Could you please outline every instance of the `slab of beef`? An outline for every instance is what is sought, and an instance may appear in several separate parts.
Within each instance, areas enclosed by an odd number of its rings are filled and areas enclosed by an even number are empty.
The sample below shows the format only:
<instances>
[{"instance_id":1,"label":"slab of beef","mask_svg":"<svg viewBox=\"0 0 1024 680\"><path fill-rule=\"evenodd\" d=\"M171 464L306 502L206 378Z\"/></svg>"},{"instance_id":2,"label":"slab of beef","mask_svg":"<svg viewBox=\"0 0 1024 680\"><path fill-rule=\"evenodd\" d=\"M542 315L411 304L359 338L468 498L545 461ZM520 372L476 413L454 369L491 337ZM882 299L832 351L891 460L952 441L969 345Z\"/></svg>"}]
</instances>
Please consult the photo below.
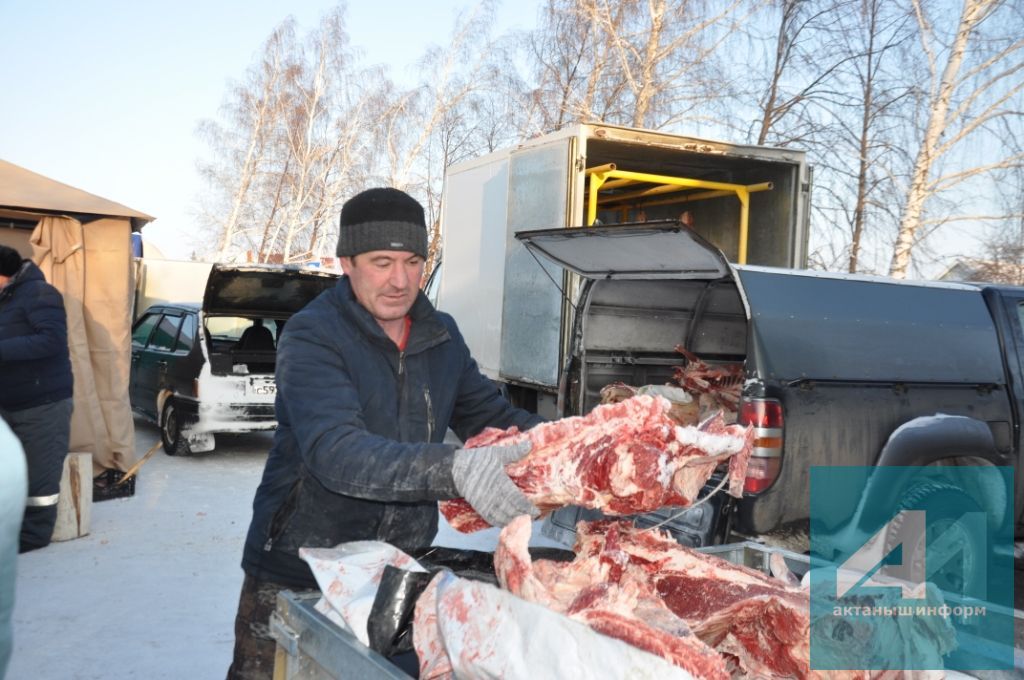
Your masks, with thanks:
<instances>
[{"instance_id":1,"label":"slab of beef","mask_svg":"<svg viewBox=\"0 0 1024 680\"><path fill-rule=\"evenodd\" d=\"M528 550L531 528L530 517L523 515L502 530L495 556L495 569L501 586L525 599L545 606L587 625L596 631L662 657L700 679L727 680L729 676L724 659L692 633L689 626L666 606L641 569L625 569L601 556L596 559L577 559L571 563L556 563L544 560L532 562Z\"/></svg>"},{"instance_id":2,"label":"slab of beef","mask_svg":"<svg viewBox=\"0 0 1024 680\"><path fill-rule=\"evenodd\" d=\"M465 443L469 447L530 441L533 446L525 458L507 466L505 470L527 497L545 513L571 504L599 510L613 516L653 511L664 506L689 506L719 464L728 461L729 494L740 497L752 447L753 429L737 425L726 425L716 417L697 427L680 427L670 418L671 403L662 397L641 395L616 403L597 406L590 414L542 424L523 434L513 427L508 430L488 429ZM463 499L441 502L440 507L448 522L459 531L472 532L489 526Z\"/></svg>"},{"instance_id":3,"label":"slab of beef","mask_svg":"<svg viewBox=\"0 0 1024 680\"><path fill-rule=\"evenodd\" d=\"M530 528L529 517L518 518L502 531L494 562L500 583L514 593L591 624L599 631L657 653L699 677L728 677L731 672L737 676L809 678L809 599L807 593L753 570L683 547L657 530L641 530L619 521L581 522L577 528L576 560L570 563L530 562L526 549Z\"/></svg>"},{"instance_id":4,"label":"slab of beef","mask_svg":"<svg viewBox=\"0 0 1024 680\"><path fill-rule=\"evenodd\" d=\"M810 636L828 647L833 659L845 658L853 668L863 664L875 668L921 668L921 659L939 659L955 647L952 625L929 616L923 620L886 617L854 627L847 619L824 617L811 621L809 592L765 574L682 546L658 530L641 530L621 521L580 522L577 527L576 559L572 562L530 561L526 547L531 525L524 515L503 529L494 560L499 582L510 591L591 625L594 629L659 655L699 677L719 677L720 666L706 655L710 649L733 678L795 678L802 680L934 680L944 677L943 671L863 670L816 671L810 668ZM926 605L938 608L944 601L930 585ZM895 599L860 603L896 607Z\"/></svg>"}]
</instances>

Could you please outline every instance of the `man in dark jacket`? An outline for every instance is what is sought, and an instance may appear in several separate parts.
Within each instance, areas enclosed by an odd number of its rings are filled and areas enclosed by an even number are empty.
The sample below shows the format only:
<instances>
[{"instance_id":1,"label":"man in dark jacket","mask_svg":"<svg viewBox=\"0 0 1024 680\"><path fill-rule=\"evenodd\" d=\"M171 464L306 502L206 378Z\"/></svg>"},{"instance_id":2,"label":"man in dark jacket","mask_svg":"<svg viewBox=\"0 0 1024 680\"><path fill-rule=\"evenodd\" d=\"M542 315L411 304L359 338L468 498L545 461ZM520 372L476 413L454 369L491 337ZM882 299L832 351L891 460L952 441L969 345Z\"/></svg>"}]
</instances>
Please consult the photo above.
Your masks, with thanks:
<instances>
[{"instance_id":1,"label":"man in dark jacket","mask_svg":"<svg viewBox=\"0 0 1024 680\"><path fill-rule=\"evenodd\" d=\"M451 316L436 311L419 289L427 248L423 208L407 194L394 189L371 189L352 198L342 208L337 254L347 275L290 319L279 344L276 368L278 429L255 500L242 563L245 575L235 627L236 645L229 678L270 678L273 669L274 645L267 626L278 591L286 588L305 589L317 587L308 565L297 556L299 547L329 547L352 540L383 540L409 552L429 545L437 532L437 500L464 497L492 525L501 526L520 514L538 515L538 511L504 473L504 466L526 454L525 447L485 447L467 450L442 442L449 427L464 441L487 426L531 428L540 418L510 405L480 372Z\"/></svg>"},{"instance_id":2,"label":"man in dark jacket","mask_svg":"<svg viewBox=\"0 0 1024 680\"><path fill-rule=\"evenodd\" d=\"M66 314L61 294L47 282L38 267L11 248L0 245L0 371L3 387L0 391L0 414L20 440L26 456L29 484L28 497L21 529L19 551L24 552L49 545L56 521L60 480L69 442L73 381L67 338Z\"/></svg>"}]
</instances>

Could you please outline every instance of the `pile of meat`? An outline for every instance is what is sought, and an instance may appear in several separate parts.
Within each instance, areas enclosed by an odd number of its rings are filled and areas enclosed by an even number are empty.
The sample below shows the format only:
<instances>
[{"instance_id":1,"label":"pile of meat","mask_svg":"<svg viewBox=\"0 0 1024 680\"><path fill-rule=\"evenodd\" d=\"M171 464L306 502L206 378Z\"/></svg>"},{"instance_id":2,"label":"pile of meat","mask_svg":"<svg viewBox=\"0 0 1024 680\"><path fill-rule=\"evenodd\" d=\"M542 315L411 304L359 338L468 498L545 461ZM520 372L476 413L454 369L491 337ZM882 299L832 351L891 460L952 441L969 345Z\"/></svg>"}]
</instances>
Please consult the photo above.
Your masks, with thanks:
<instances>
[{"instance_id":1,"label":"pile of meat","mask_svg":"<svg viewBox=\"0 0 1024 680\"><path fill-rule=\"evenodd\" d=\"M709 406L721 408L727 412L736 413L743 383L743 369L741 364L710 365L680 345L674 349L687 359L686 365L675 369L673 377L676 383L692 395L698 395L710 401Z\"/></svg>"},{"instance_id":2,"label":"pile of meat","mask_svg":"<svg viewBox=\"0 0 1024 680\"><path fill-rule=\"evenodd\" d=\"M573 562L532 561L528 549L531 519L522 515L502 530L494 565L500 585L511 593L586 626L599 633L655 655L684 671L683 677L723 680L730 678L794 678L798 680L932 680L943 677L943 671L815 671L810 668L811 638L840 646L833 650L854 668L861 664L876 668L915 668L908 658L939 658L954 647L952 626L885 618L859 632L845 619L822 617L812 622L809 591L759 572L682 546L657 530L641 530L617 519L578 523ZM467 677L491 677L475 672L475 660L502 654L504 635L518 639L529 632L499 632L500 617L479 602L437 601L437 577L417 604L414 627L422 678L450 678L453 653ZM463 625L446 638L439 628L438 615L458 618ZM573 659L582 652L568 644L563 653Z\"/></svg>"},{"instance_id":3,"label":"pile of meat","mask_svg":"<svg viewBox=\"0 0 1024 680\"><path fill-rule=\"evenodd\" d=\"M671 415L679 424L688 425L697 423L716 413L721 413L725 423L732 423L736 421L743 380L743 364L728 364L710 365L682 346L678 346L674 349L686 358L686 365L675 367L673 377L674 385L648 385L637 387L618 382L607 385L601 391L602 404L615 403L639 394L659 393L669 399L673 406Z\"/></svg>"},{"instance_id":4,"label":"pile of meat","mask_svg":"<svg viewBox=\"0 0 1024 680\"><path fill-rule=\"evenodd\" d=\"M641 530L621 521L580 522L574 561L566 563L546 561L531 562L527 548L531 529L529 517L520 517L503 530L494 562L501 586L529 601L537 602L587 624L605 635L621 639L673 662L696 677L722 680L732 676L807 678L809 666L809 599L806 592L753 570L683 547L659 531Z\"/></svg>"},{"instance_id":5,"label":"pile of meat","mask_svg":"<svg viewBox=\"0 0 1024 680\"><path fill-rule=\"evenodd\" d=\"M672 403L659 396L636 396L617 403L597 406L590 414L542 424L524 433L513 427L507 430L488 429L465 443L467 447L513 444L529 440L533 446L525 458L505 467L510 478L543 513L572 504L597 509L609 515L626 515L651 511L667 506L690 506L717 466L728 461L728 493L740 497L753 441L752 428L726 424L716 417L699 426L679 426L669 415ZM462 532L475 531L490 526L463 499L441 502L441 511L452 526Z\"/></svg>"}]
</instances>

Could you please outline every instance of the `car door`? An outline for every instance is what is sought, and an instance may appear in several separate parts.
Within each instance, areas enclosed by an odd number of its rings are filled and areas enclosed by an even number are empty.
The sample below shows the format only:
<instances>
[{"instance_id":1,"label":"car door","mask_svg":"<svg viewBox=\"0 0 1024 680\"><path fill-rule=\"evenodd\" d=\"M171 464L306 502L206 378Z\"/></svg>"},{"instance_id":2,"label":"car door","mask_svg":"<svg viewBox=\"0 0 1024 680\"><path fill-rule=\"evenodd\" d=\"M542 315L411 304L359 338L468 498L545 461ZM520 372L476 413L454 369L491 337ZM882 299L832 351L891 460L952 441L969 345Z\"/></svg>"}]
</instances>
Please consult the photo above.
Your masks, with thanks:
<instances>
[{"instance_id":1,"label":"car door","mask_svg":"<svg viewBox=\"0 0 1024 680\"><path fill-rule=\"evenodd\" d=\"M140 388L139 365L143 351L148 343L153 331L163 315L158 311L154 312L150 311L143 315L135 324L132 331L131 348L131 360L129 390L129 396L132 407L150 414L156 404L144 402L139 392Z\"/></svg>"},{"instance_id":2,"label":"car door","mask_svg":"<svg viewBox=\"0 0 1024 680\"><path fill-rule=\"evenodd\" d=\"M145 347L140 349L138 359L135 363L136 371L136 393L138 408L154 417L158 417L157 408L157 396L162 388L167 385L167 373L182 320L181 312L164 311L152 332Z\"/></svg>"},{"instance_id":3,"label":"car door","mask_svg":"<svg viewBox=\"0 0 1024 680\"><path fill-rule=\"evenodd\" d=\"M168 353L165 359L168 363L165 384L178 395L194 396L195 392L194 382L199 376L202 365L202 355L196 346L198 325L196 314L187 312L182 315L182 321L173 352Z\"/></svg>"}]
</instances>

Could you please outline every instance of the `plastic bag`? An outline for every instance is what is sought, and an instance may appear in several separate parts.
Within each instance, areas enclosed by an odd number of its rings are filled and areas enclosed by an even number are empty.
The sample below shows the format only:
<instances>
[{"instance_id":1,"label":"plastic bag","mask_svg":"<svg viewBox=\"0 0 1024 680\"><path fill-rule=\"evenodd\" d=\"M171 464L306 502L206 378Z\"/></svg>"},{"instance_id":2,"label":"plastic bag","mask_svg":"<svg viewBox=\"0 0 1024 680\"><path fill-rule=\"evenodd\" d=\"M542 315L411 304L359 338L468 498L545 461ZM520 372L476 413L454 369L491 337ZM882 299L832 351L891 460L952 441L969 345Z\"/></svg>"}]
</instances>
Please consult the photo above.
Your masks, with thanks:
<instances>
[{"instance_id":1,"label":"plastic bag","mask_svg":"<svg viewBox=\"0 0 1024 680\"><path fill-rule=\"evenodd\" d=\"M412 624L415 606L418 598L435 574L441 570L451 571L459 577L496 586L497 582L493 567L493 554L480 551L433 547L412 553L417 561L429 573L416 573L389 566L384 569L367 625L370 647L387 657L412 650ZM570 551L543 547L530 549L533 559L571 560L575 555Z\"/></svg>"}]
</instances>

